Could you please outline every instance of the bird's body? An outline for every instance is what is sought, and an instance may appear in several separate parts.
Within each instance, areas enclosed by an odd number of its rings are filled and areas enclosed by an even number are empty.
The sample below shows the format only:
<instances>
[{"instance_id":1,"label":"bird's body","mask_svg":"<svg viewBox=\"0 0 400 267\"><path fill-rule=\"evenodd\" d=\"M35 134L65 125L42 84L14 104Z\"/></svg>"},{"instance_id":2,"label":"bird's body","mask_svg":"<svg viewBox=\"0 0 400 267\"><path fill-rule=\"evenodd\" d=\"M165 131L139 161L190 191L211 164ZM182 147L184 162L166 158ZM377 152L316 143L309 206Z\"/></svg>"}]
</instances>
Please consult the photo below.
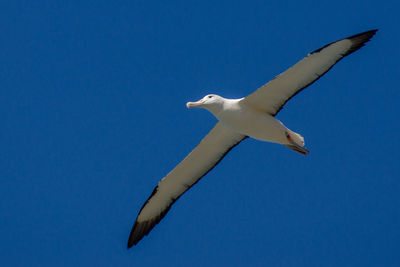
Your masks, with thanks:
<instances>
[{"instance_id":1,"label":"bird's body","mask_svg":"<svg viewBox=\"0 0 400 267\"><path fill-rule=\"evenodd\" d=\"M218 119L217 123L188 156L160 181L140 210L131 231L128 242L128 248L136 244L154 228L167 213L176 200L218 164L231 149L248 137L263 141L267 141L284 145L301 154L306 155L309 151L304 148L304 137L292 131L282 124L275 116L290 99L305 88L312 84L328 71L339 61L346 56L356 51L372 38L377 30L371 30L339 40L324 46L312 52L293 66L246 97L238 99L226 99L217 95L208 95L196 102L188 102L186 107L197 107L207 109Z\"/></svg>"},{"instance_id":2,"label":"bird's body","mask_svg":"<svg viewBox=\"0 0 400 267\"><path fill-rule=\"evenodd\" d=\"M232 130L236 132L255 139L285 145L289 145L294 142L300 146L304 146L304 140L302 136L290 130L277 119L273 116L261 110L258 110L249 105L244 102L244 98L236 99L228 99L215 95L210 95L205 97L206 99L210 96L213 98L218 98L222 103L220 108L209 110L219 121Z\"/></svg>"}]
</instances>

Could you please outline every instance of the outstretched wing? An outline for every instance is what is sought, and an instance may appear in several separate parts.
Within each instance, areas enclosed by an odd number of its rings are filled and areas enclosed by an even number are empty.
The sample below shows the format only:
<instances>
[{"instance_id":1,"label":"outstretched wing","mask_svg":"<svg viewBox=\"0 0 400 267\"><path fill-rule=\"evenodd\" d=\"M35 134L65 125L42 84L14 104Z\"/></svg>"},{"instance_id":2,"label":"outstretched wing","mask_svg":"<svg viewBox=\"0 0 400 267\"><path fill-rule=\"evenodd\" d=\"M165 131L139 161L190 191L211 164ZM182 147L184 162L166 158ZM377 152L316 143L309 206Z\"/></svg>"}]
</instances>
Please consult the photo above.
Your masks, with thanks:
<instances>
[{"instance_id":1,"label":"outstretched wing","mask_svg":"<svg viewBox=\"0 0 400 267\"><path fill-rule=\"evenodd\" d=\"M264 111L274 116L279 112L288 100L317 80L334 66L338 61L362 47L368 41L373 37L377 30L371 30L336 41L314 51L294 65L254 92L245 98L243 102L256 109Z\"/></svg>"},{"instance_id":2,"label":"outstretched wing","mask_svg":"<svg viewBox=\"0 0 400 267\"><path fill-rule=\"evenodd\" d=\"M235 146L247 137L234 132L219 122L214 127L193 151L165 177L160 181L142 207L137 217L130 234L128 242L128 248L136 244L146 235L150 232L155 225L159 223L169 210L173 203L184 193L219 163L220 160Z\"/></svg>"}]
</instances>

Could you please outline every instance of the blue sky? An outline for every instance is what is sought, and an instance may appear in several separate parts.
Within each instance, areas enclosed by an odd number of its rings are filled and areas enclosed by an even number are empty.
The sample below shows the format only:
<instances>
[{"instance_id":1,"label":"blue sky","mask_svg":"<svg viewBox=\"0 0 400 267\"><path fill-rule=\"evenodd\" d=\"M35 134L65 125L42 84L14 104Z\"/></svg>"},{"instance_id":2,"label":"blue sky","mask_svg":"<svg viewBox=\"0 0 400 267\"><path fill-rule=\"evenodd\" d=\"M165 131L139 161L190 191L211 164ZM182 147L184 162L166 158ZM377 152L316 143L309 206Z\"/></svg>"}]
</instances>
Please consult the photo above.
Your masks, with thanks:
<instances>
[{"instance_id":1,"label":"blue sky","mask_svg":"<svg viewBox=\"0 0 400 267\"><path fill-rule=\"evenodd\" d=\"M400 36L398 31L400 8L399 1L330 1L83 1L4 1L0 10L0 146L0 266L382 266L399 266L400 218L399 116ZM206 110L186 110L185 103L214 92L231 99L247 95L313 50L338 39L374 28L381 29L366 46L339 63L324 77L290 101L277 117L290 128L302 134L311 153L305 157L278 145L247 140L230 152L224 160L176 203L162 222L134 248L126 250L128 235L138 211L158 181L186 156L216 122Z\"/></svg>"}]
</instances>

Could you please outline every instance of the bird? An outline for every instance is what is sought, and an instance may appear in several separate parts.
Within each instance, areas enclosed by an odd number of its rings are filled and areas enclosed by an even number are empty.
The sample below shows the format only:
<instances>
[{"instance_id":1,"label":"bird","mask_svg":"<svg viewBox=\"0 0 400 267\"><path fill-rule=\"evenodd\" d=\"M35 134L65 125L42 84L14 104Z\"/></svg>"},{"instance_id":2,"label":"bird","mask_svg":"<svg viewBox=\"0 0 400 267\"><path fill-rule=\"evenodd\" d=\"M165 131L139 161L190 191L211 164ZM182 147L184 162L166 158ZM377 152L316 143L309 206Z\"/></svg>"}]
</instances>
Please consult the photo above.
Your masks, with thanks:
<instances>
[{"instance_id":1,"label":"bird","mask_svg":"<svg viewBox=\"0 0 400 267\"><path fill-rule=\"evenodd\" d=\"M302 155L306 155L310 152L304 147L304 138L299 134L289 129L275 117L287 102L297 94L316 81L333 67L338 61L361 48L376 34L377 28L350 36L328 44L310 53L294 65L246 97L238 99L227 99L215 94L209 94L198 101L186 103L187 108L203 108L212 113L219 120L216 124L194 149L171 171L163 178L159 182L141 208L131 230L127 245L128 249L135 245L161 221L175 202L180 197L218 164L230 150L247 138L253 138L258 140L281 144Z\"/></svg>"}]
</instances>

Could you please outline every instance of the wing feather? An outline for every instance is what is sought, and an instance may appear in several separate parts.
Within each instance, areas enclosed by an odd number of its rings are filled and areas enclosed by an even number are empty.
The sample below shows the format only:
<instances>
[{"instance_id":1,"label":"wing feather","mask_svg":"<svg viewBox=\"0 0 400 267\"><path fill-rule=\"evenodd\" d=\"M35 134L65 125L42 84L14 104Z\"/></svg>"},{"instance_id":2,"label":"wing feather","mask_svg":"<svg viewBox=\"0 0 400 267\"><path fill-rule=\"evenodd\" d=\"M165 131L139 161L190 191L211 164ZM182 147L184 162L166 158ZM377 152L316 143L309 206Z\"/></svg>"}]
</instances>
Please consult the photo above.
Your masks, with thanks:
<instances>
[{"instance_id":1,"label":"wing feather","mask_svg":"<svg viewBox=\"0 0 400 267\"><path fill-rule=\"evenodd\" d=\"M252 107L266 112L274 116L279 112L286 103L289 100L298 93L316 81L328 71L340 60L344 57L354 52L360 48L373 37L377 30L371 30L336 41L322 47L312 52L293 66L285 71L263 86L245 98L243 102Z\"/></svg>"},{"instance_id":2,"label":"wing feather","mask_svg":"<svg viewBox=\"0 0 400 267\"><path fill-rule=\"evenodd\" d=\"M226 154L234 147L247 137L234 132L219 122L214 127L192 152L168 174L160 181L142 207L131 230L128 242L128 248L136 244L155 227L167 213L174 202L220 162Z\"/></svg>"}]
</instances>

